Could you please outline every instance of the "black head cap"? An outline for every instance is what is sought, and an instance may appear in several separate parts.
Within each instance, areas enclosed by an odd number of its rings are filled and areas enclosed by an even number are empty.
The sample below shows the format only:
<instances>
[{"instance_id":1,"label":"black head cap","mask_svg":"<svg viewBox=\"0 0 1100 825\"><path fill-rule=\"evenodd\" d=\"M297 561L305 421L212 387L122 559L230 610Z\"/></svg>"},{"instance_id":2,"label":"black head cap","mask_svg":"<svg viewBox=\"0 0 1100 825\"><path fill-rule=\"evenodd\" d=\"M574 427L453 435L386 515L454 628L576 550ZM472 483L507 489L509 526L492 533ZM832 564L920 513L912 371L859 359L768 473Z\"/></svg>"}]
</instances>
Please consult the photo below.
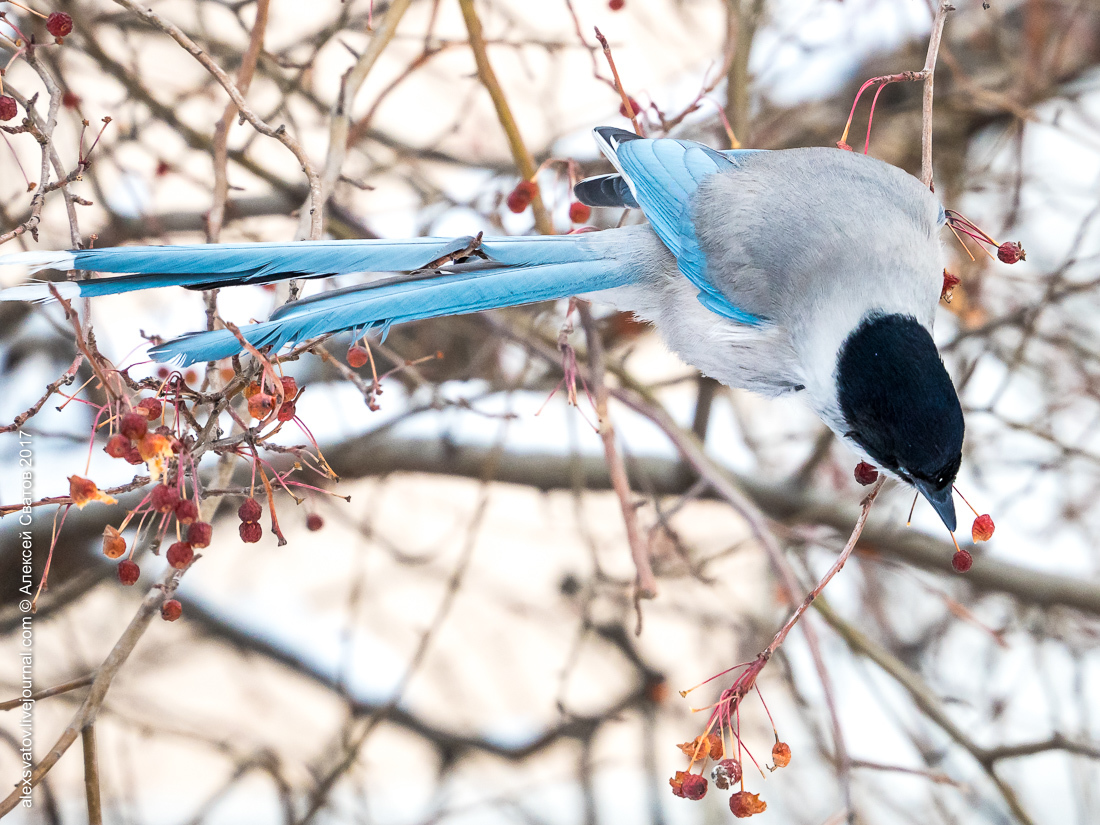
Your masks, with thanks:
<instances>
[{"instance_id":1,"label":"black head cap","mask_svg":"<svg viewBox=\"0 0 1100 825\"><path fill-rule=\"evenodd\" d=\"M892 471L916 487L932 504L949 530L955 531L956 521L951 488L960 466L964 427L962 411L956 392L928 331L912 317L898 314L870 315L849 335L839 353L836 376L839 403L848 427L847 436L861 446L881 467Z\"/></svg>"}]
</instances>

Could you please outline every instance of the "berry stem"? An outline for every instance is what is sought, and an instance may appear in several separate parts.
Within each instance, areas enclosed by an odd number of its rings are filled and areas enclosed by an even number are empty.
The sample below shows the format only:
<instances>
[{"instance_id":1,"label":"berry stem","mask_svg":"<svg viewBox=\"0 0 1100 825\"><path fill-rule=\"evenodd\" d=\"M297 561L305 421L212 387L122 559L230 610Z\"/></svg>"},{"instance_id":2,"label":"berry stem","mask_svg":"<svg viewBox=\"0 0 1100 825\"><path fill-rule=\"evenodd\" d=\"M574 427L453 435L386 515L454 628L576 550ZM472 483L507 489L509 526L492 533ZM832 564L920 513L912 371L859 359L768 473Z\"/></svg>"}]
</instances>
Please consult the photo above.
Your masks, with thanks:
<instances>
[{"instance_id":1,"label":"berry stem","mask_svg":"<svg viewBox=\"0 0 1100 825\"><path fill-rule=\"evenodd\" d=\"M970 503L957 487L958 486L952 485L954 492L959 495L966 504L972 511L977 518L981 515L978 512Z\"/></svg>"}]
</instances>

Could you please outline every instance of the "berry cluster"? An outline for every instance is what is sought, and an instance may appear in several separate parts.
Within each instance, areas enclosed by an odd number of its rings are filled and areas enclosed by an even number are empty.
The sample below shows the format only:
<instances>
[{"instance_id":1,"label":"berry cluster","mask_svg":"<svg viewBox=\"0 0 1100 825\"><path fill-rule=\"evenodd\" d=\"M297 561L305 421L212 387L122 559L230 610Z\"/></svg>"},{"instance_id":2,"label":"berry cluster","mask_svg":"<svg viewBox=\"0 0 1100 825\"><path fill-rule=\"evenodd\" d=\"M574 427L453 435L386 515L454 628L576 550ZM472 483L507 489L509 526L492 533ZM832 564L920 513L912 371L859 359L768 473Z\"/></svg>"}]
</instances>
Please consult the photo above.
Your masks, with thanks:
<instances>
[{"instance_id":1,"label":"berry cluster","mask_svg":"<svg viewBox=\"0 0 1100 825\"><path fill-rule=\"evenodd\" d=\"M719 700L713 707L707 730L693 740L677 746L690 760L686 770L676 772L669 782L675 796L691 800L703 799L708 789L708 780L702 775L708 760L715 762L710 775L715 787L723 791L736 788L729 801L730 810L737 818L746 818L765 811L768 805L758 795L745 791L744 780L743 756L747 755L759 771L759 765L740 737L740 704L742 699L755 685L755 680L767 659L762 657L732 670L745 668L731 686L722 692ZM791 762L791 749L776 733L771 755L773 764L767 767L772 771L786 767ZM728 749L726 739L727 733L736 747L736 759L732 749ZM697 774L692 771L698 762L700 769ZM681 695L686 696L689 691L681 691Z\"/></svg>"}]
</instances>

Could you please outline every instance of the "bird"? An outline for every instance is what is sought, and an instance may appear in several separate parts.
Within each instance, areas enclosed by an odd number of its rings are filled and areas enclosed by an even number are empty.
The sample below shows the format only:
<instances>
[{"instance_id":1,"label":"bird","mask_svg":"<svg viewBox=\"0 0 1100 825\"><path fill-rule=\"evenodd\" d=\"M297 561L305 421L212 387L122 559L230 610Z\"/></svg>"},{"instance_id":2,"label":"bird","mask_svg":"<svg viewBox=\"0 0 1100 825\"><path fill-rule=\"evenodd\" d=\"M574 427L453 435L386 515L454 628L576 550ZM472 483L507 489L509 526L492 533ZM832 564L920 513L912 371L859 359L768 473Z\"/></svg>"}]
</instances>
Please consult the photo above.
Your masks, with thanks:
<instances>
[{"instance_id":1,"label":"bird","mask_svg":"<svg viewBox=\"0 0 1100 825\"><path fill-rule=\"evenodd\" d=\"M51 287L67 299L170 286L197 290L362 272L406 273L285 303L264 321L239 328L251 346L278 349L330 333L386 330L398 323L579 296L628 312L653 325L670 349L699 371L727 385L771 396L800 395L827 426L861 458L919 491L951 532L957 527L952 488L962 460L964 421L958 395L932 338L933 325L943 283L945 209L928 187L902 169L867 155L827 147L718 151L692 140L644 137L611 126L593 130L597 144L616 171L580 181L573 189L578 200L591 206L640 209L647 222L598 231L549 236L431 238L127 247L19 253L0 258L0 265L116 273L114 277L22 285L0 291L0 300L49 300ZM242 344L228 329L190 334L152 347L151 358L185 364L221 359L239 353Z\"/></svg>"}]
</instances>

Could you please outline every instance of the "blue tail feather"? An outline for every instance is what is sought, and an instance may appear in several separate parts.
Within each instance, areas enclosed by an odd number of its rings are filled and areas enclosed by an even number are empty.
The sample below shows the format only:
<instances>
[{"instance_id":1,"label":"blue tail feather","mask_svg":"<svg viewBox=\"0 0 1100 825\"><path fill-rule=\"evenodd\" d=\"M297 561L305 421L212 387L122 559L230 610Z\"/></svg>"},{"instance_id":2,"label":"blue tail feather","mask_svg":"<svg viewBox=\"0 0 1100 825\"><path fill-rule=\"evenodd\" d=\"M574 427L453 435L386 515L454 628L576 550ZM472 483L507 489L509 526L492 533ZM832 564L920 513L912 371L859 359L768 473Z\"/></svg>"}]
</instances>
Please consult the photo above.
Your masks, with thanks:
<instances>
[{"instance_id":1,"label":"blue tail feather","mask_svg":"<svg viewBox=\"0 0 1100 825\"><path fill-rule=\"evenodd\" d=\"M634 273L615 260L590 260L512 268L499 268L370 285L284 306L271 320L241 328L242 336L254 347L272 346L275 351L289 343L296 343L329 333L459 314L555 299L629 285L634 282ZM237 353L241 347L235 336L226 330L193 334L158 346L149 352L157 361L181 360L183 364L220 359Z\"/></svg>"}]
</instances>

